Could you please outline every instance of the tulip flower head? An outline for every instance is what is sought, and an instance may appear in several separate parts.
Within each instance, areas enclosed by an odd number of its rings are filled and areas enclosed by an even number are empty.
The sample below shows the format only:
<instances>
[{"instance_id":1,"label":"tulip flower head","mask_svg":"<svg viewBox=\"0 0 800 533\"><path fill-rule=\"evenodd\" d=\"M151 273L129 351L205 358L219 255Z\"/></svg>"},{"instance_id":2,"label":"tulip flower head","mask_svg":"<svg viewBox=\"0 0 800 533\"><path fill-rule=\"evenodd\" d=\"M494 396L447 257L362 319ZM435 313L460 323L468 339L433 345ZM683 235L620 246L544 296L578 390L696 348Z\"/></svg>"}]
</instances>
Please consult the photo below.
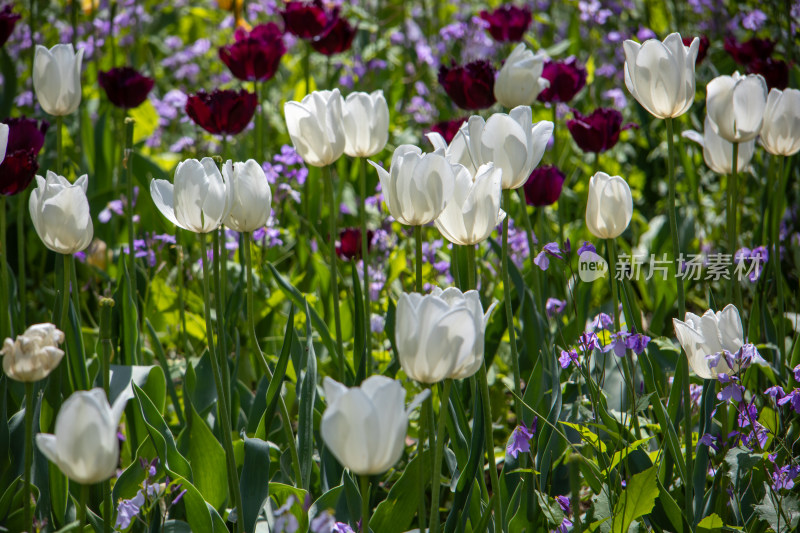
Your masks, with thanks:
<instances>
[{"instance_id":1,"label":"tulip flower head","mask_svg":"<svg viewBox=\"0 0 800 533\"><path fill-rule=\"evenodd\" d=\"M723 75L715 78L707 85L707 116L710 120L710 124L716 133L729 142L741 143L755 139L761 128L768 94L766 83L763 77L759 75L749 75L743 76L736 71L732 76Z\"/></svg>"},{"instance_id":2,"label":"tulip flower head","mask_svg":"<svg viewBox=\"0 0 800 533\"><path fill-rule=\"evenodd\" d=\"M320 35L314 37L311 43L312 48L323 55L330 56L348 51L351 48L357 29L353 26L344 18L339 18Z\"/></svg>"},{"instance_id":3,"label":"tulip flower head","mask_svg":"<svg viewBox=\"0 0 800 533\"><path fill-rule=\"evenodd\" d=\"M282 57L286 52L286 47L283 40L283 33L276 23L269 22L255 26L250 32L243 28L237 28L234 35L234 42L219 49L218 53L220 58L236 78L243 81L265 81L272 78L277 71Z\"/></svg>"},{"instance_id":4,"label":"tulip flower head","mask_svg":"<svg viewBox=\"0 0 800 533\"><path fill-rule=\"evenodd\" d=\"M771 56L777 43L773 40L754 37L747 41L743 42L737 41L735 37L730 36L725 38L723 47L737 63L744 65L748 65L755 60L761 58L765 58Z\"/></svg>"},{"instance_id":5,"label":"tulip flower head","mask_svg":"<svg viewBox=\"0 0 800 533\"><path fill-rule=\"evenodd\" d=\"M682 136L698 143L703 147L703 156L706 164L710 169L719 174L728 174L732 172L732 163L733 145L716 133L708 117L706 117L703 134L690 130L683 132ZM749 164L755 151L755 140L738 143L737 170L745 169Z\"/></svg>"},{"instance_id":6,"label":"tulip flower head","mask_svg":"<svg viewBox=\"0 0 800 533\"><path fill-rule=\"evenodd\" d=\"M764 78L768 88L773 90L773 88L783 90L788 86L789 80L789 66L785 61L767 57L768 58L760 58L756 59L749 64L747 70L748 74L759 74Z\"/></svg>"},{"instance_id":7,"label":"tulip flower head","mask_svg":"<svg viewBox=\"0 0 800 533\"><path fill-rule=\"evenodd\" d=\"M73 185L67 179L48 170L46 179L41 176L36 175L37 187L32 191L29 201L29 210L35 230L46 247L55 252L63 254L73 254L87 248L92 241L93 227L88 200L86 194L88 183L88 175L80 176Z\"/></svg>"},{"instance_id":8,"label":"tulip flower head","mask_svg":"<svg viewBox=\"0 0 800 533\"><path fill-rule=\"evenodd\" d=\"M98 81L100 85L105 91L109 100L113 105L125 109L135 108L142 104L146 99L154 84L154 80L141 74L131 67L118 67L105 72L101 71L98 75Z\"/></svg>"},{"instance_id":9,"label":"tulip flower head","mask_svg":"<svg viewBox=\"0 0 800 533\"><path fill-rule=\"evenodd\" d=\"M167 219L180 228L197 233L208 233L217 229L226 219L231 211L233 199L229 182L229 173L221 174L212 158L205 158L200 161L191 158L178 164L175 173L174 185L165 180L152 180L150 186L151 196L156 206Z\"/></svg>"},{"instance_id":10,"label":"tulip flower head","mask_svg":"<svg viewBox=\"0 0 800 533\"><path fill-rule=\"evenodd\" d=\"M420 394L406 409L405 402L405 391L400 382L381 375L374 375L364 380L360 386L349 388L328 377L323 382L327 403L327 407L322 416L320 427L320 433L327 447L341 464L356 475L372 475L384 473L399 460L403 452L408 422L408 415L428 394Z\"/></svg>"},{"instance_id":11,"label":"tulip flower head","mask_svg":"<svg viewBox=\"0 0 800 533\"><path fill-rule=\"evenodd\" d=\"M549 87L549 81L542 77L543 67L546 55L542 52L535 54L526 48L525 44L520 43L513 50L498 73L494 87L494 94L497 101L505 107L510 108L522 105L532 105L541 91Z\"/></svg>"},{"instance_id":12,"label":"tulip flower head","mask_svg":"<svg viewBox=\"0 0 800 533\"><path fill-rule=\"evenodd\" d=\"M64 333L57 329L55 325L48 323L32 325L14 339L6 338L0 353L3 358L3 370L8 377L15 380L25 382L34 382L45 378L60 362L65 352L58 347L65 339Z\"/></svg>"},{"instance_id":13,"label":"tulip flower head","mask_svg":"<svg viewBox=\"0 0 800 533\"><path fill-rule=\"evenodd\" d=\"M477 291L471 290L463 293L456 288L449 288L443 291L437 287L429 294L405 293L400 296L397 306L395 337L401 367L410 378L422 383L436 383L445 379L462 379L472 376L483 364L485 328L495 304L484 313Z\"/></svg>"},{"instance_id":14,"label":"tulip flower head","mask_svg":"<svg viewBox=\"0 0 800 533\"><path fill-rule=\"evenodd\" d=\"M436 132L429 132L426 136L433 146L436 151L440 150L445 153L445 157L452 165L463 165L473 176L478 172L469 150L467 130L467 122L462 121L461 127L454 135L448 144L443 136Z\"/></svg>"},{"instance_id":15,"label":"tulip flower head","mask_svg":"<svg viewBox=\"0 0 800 533\"><path fill-rule=\"evenodd\" d=\"M433 153L423 153L418 147L411 145L400 145L394 151L389 172L372 161L368 162L377 170L385 201L391 215L402 224L414 226L423 225L434 221L443 211L452 197L454 189L456 168L445 158L443 151L439 150Z\"/></svg>"},{"instance_id":16,"label":"tulip flower head","mask_svg":"<svg viewBox=\"0 0 800 533\"><path fill-rule=\"evenodd\" d=\"M585 116L573 109L575 118L567 121L566 125L576 143L584 152L601 153L611 149L617 144L621 131L634 127L633 123L622 124L623 118L620 112L611 108L598 108L589 115Z\"/></svg>"},{"instance_id":17,"label":"tulip flower head","mask_svg":"<svg viewBox=\"0 0 800 533\"><path fill-rule=\"evenodd\" d=\"M14 195L26 189L34 177L39 168L37 160L38 154L44 145L45 137L49 124L44 121L39 122L23 117L8 119L5 124L0 125L0 131L7 129L7 142L0 167L0 193L7 196Z\"/></svg>"},{"instance_id":18,"label":"tulip flower head","mask_svg":"<svg viewBox=\"0 0 800 533\"><path fill-rule=\"evenodd\" d=\"M572 100L581 89L586 85L587 75L586 69L573 57L563 61L546 61L543 66L542 77L549 82L549 86L541 91L536 99L542 102L557 102L566 103Z\"/></svg>"},{"instance_id":19,"label":"tulip flower head","mask_svg":"<svg viewBox=\"0 0 800 533\"><path fill-rule=\"evenodd\" d=\"M325 8L320 0L315 0L311 1L287 1L284 8L280 13L283 20L286 31L302 39L309 40L326 32L329 27L333 25L338 18L338 9L328 12Z\"/></svg>"},{"instance_id":20,"label":"tulip flower head","mask_svg":"<svg viewBox=\"0 0 800 533\"><path fill-rule=\"evenodd\" d=\"M330 91L315 91L304 97L301 102L289 101L284 106L284 113L288 131L296 151L308 165L320 167L332 164L343 154L346 144L346 139L343 115L344 101L338 89Z\"/></svg>"},{"instance_id":21,"label":"tulip flower head","mask_svg":"<svg viewBox=\"0 0 800 533\"><path fill-rule=\"evenodd\" d=\"M337 255L344 261L348 261L352 259L360 259L362 251L361 246L361 229L357 228L346 228L340 231L338 240L335 247ZM370 250L372 238L375 233L371 230L367 230L367 239L368 251Z\"/></svg>"},{"instance_id":22,"label":"tulip flower head","mask_svg":"<svg viewBox=\"0 0 800 533\"><path fill-rule=\"evenodd\" d=\"M614 239L623 233L632 219L633 209L632 194L627 182L619 176L610 176L603 172L598 172L590 179L586 215L586 223L588 228L593 235L602 239Z\"/></svg>"},{"instance_id":23,"label":"tulip flower head","mask_svg":"<svg viewBox=\"0 0 800 533\"><path fill-rule=\"evenodd\" d=\"M388 141L389 123L389 111L382 89L371 93L359 92L349 94L345 100L342 110L345 139L344 153L352 157L370 157L382 151Z\"/></svg>"},{"instance_id":24,"label":"tulip flower head","mask_svg":"<svg viewBox=\"0 0 800 533\"><path fill-rule=\"evenodd\" d=\"M490 62L485 60L477 60L463 65L453 65L449 67L441 65L438 74L438 80L447 94L458 107L467 110L475 110L488 108L495 103L494 87L495 83L495 71Z\"/></svg>"},{"instance_id":25,"label":"tulip flower head","mask_svg":"<svg viewBox=\"0 0 800 533\"><path fill-rule=\"evenodd\" d=\"M102 482L110 478L115 474L119 459L119 442L117 436L117 430L125 405L132 395L129 387L121 393L111 407L102 388L97 388L87 391L76 391L62 404L56 419L55 434L36 434L36 444L47 459L52 462L71 480L86 485Z\"/></svg>"},{"instance_id":26,"label":"tulip flower head","mask_svg":"<svg viewBox=\"0 0 800 533\"><path fill-rule=\"evenodd\" d=\"M7 3L0 12L0 46L3 46L13 32L14 29L17 22L21 17L21 15L12 11L12 5Z\"/></svg>"},{"instance_id":27,"label":"tulip flower head","mask_svg":"<svg viewBox=\"0 0 800 533\"><path fill-rule=\"evenodd\" d=\"M524 192L527 205L539 207L551 205L558 201L562 190L565 179L565 175L561 170L554 166L546 165L533 170L529 178L524 185Z\"/></svg>"},{"instance_id":28,"label":"tulip flower head","mask_svg":"<svg viewBox=\"0 0 800 533\"><path fill-rule=\"evenodd\" d=\"M454 194L443 211L433 223L447 240L454 244L463 245L474 245L484 241L504 219L507 214L501 209L502 183L502 170L495 167L491 162L480 167L474 177L465 166L456 166Z\"/></svg>"},{"instance_id":29,"label":"tulip flower head","mask_svg":"<svg viewBox=\"0 0 800 533\"><path fill-rule=\"evenodd\" d=\"M254 115L258 102L257 95L243 89L239 91L217 89L210 93L199 91L187 98L185 109L190 118L198 125L210 133L221 135L234 135L240 133L250 122Z\"/></svg>"},{"instance_id":30,"label":"tulip flower head","mask_svg":"<svg viewBox=\"0 0 800 533\"><path fill-rule=\"evenodd\" d=\"M769 153L776 155L790 156L800 152L800 90L794 89L786 89L782 91L777 89L772 89L768 95L763 122L760 133L760 142Z\"/></svg>"},{"instance_id":31,"label":"tulip flower head","mask_svg":"<svg viewBox=\"0 0 800 533\"><path fill-rule=\"evenodd\" d=\"M37 45L35 51L33 70L33 85L37 100L44 111L51 115L58 116L70 115L76 111L81 101L81 66L84 51L82 47L76 52L71 44L59 44L50 49Z\"/></svg>"},{"instance_id":32,"label":"tulip flower head","mask_svg":"<svg viewBox=\"0 0 800 533\"><path fill-rule=\"evenodd\" d=\"M676 337L687 355L689 364L694 373L704 379L716 379L719 374L729 374L738 369L731 369L724 358L719 359L714 366L710 366L709 357L724 351L735 353L744 345L744 332L738 309L730 303L723 310L716 313L712 310L707 310L702 317L687 311L684 321L673 319Z\"/></svg>"},{"instance_id":33,"label":"tulip flower head","mask_svg":"<svg viewBox=\"0 0 800 533\"><path fill-rule=\"evenodd\" d=\"M705 35L701 35L697 37L699 40L699 45L695 65L700 65L706 57L710 43L709 38ZM683 37L682 41L685 47L690 47L695 37L688 36L690 37Z\"/></svg>"},{"instance_id":34,"label":"tulip flower head","mask_svg":"<svg viewBox=\"0 0 800 533\"><path fill-rule=\"evenodd\" d=\"M500 42L518 42L522 40L532 21L532 11L527 7L521 8L510 4L506 4L498 7L491 12L485 10L480 12L480 17L488 23L488 31L495 41Z\"/></svg>"},{"instance_id":35,"label":"tulip flower head","mask_svg":"<svg viewBox=\"0 0 800 533\"><path fill-rule=\"evenodd\" d=\"M270 216L272 196L265 172L261 166L255 160L251 159L243 163L241 162L234 163L230 160L225 163L222 169L224 180L230 189L231 208L224 221L225 225L238 232L251 232L265 226Z\"/></svg>"},{"instance_id":36,"label":"tulip flower head","mask_svg":"<svg viewBox=\"0 0 800 533\"><path fill-rule=\"evenodd\" d=\"M623 44L625 55L624 73L626 86L631 94L645 109L657 118L673 118L684 114L690 108L695 96L695 65L700 43L698 38L694 39L689 47L684 46L681 36L677 33L672 33L662 42L655 39L646 40L642 45L631 40L626 40Z\"/></svg>"}]
</instances>

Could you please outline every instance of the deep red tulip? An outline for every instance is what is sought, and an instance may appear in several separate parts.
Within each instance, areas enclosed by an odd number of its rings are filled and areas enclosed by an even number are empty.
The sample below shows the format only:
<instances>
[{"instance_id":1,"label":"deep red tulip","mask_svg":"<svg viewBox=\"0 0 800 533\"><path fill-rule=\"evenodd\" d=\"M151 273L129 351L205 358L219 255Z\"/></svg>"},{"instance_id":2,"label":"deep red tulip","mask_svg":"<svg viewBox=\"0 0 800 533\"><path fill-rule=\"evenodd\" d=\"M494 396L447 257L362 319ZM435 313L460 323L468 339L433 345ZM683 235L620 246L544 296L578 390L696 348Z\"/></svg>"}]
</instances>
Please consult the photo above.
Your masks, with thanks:
<instances>
[{"instance_id":1,"label":"deep red tulip","mask_svg":"<svg viewBox=\"0 0 800 533\"><path fill-rule=\"evenodd\" d=\"M468 119L461 118L451 120L449 121L443 121L433 124L430 129L431 132L435 132L441 134L447 143L450 143L462 125Z\"/></svg>"},{"instance_id":2,"label":"deep red tulip","mask_svg":"<svg viewBox=\"0 0 800 533\"><path fill-rule=\"evenodd\" d=\"M747 69L748 73L759 74L764 77L769 89L775 88L781 90L785 89L788 85L789 81L789 69L788 65L785 61L769 58L764 59L758 58L751 62Z\"/></svg>"},{"instance_id":3,"label":"deep red tulip","mask_svg":"<svg viewBox=\"0 0 800 533\"><path fill-rule=\"evenodd\" d=\"M453 65L450 69L442 65L439 70L438 80L448 95L458 107L468 110L486 109L496 102L494 94L495 71L490 62L486 60L477 60L462 66Z\"/></svg>"},{"instance_id":4,"label":"deep red tulip","mask_svg":"<svg viewBox=\"0 0 800 533\"><path fill-rule=\"evenodd\" d=\"M220 58L230 70L235 77L243 81L263 81L273 78L279 66L281 58L286 52L282 32L276 23L269 22L255 27L248 33L244 28L238 27L235 33L235 42L220 48L218 52Z\"/></svg>"},{"instance_id":5,"label":"deep red tulip","mask_svg":"<svg viewBox=\"0 0 800 533\"><path fill-rule=\"evenodd\" d=\"M335 23L338 18L338 9L328 12L324 7L321 0L314 0L312 1L290 1L286 2L285 7L280 13L284 22L285 30L300 38L309 40L324 33L327 29Z\"/></svg>"},{"instance_id":6,"label":"deep red tulip","mask_svg":"<svg viewBox=\"0 0 800 533\"><path fill-rule=\"evenodd\" d=\"M524 185L524 192L527 205L535 206L546 206L551 205L559 199L562 189L565 176L561 170L554 166L546 165L534 169L529 178Z\"/></svg>"},{"instance_id":7,"label":"deep red tulip","mask_svg":"<svg viewBox=\"0 0 800 533\"><path fill-rule=\"evenodd\" d=\"M101 71L98 75L98 83L104 89L109 100L115 106L126 109L136 108L145 101L154 84L154 80L141 74L131 67L117 67L105 72Z\"/></svg>"},{"instance_id":8,"label":"deep red tulip","mask_svg":"<svg viewBox=\"0 0 800 533\"><path fill-rule=\"evenodd\" d=\"M568 102L586 85L587 73L586 69L577 62L575 58L571 58L565 61L546 61L544 65L542 76L550 82L550 86L539 93L538 100L542 102L560 102L564 103Z\"/></svg>"},{"instance_id":9,"label":"deep red tulip","mask_svg":"<svg viewBox=\"0 0 800 533\"><path fill-rule=\"evenodd\" d=\"M5 124L9 125L9 135L5 158L0 166L0 194L8 196L16 194L27 188L38 170L37 157L45 142L45 134L49 125L45 120L40 122L22 117L5 120Z\"/></svg>"},{"instance_id":10,"label":"deep red tulip","mask_svg":"<svg viewBox=\"0 0 800 533\"><path fill-rule=\"evenodd\" d=\"M697 65L701 64L705 57L706 57L710 42L706 35L697 36L699 40L699 45L698 52L695 64ZM682 38L683 44L688 47L690 46L694 38L695 37L690 36Z\"/></svg>"},{"instance_id":11,"label":"deep red tulip","mask_svg":"<svg viewBox=\"0 0 800 533\"><path fill-rule=\"evenodd\" d=\"M512 5L503 5L490 12L485 10L480 12L480 17L489 23L488 31L495 41L502 42L517 42L521 41L532 20L532 14L530 8L526 7L522 8Z\"/></svg>"},{"instance_id":12,"label":"deep red tulip","mask_svg":"<svg viewBox=\"0 0 800 533\"><path fill-rule=\"evenodd\" d=\"M769 57L773 52L777 42L770 39L752 38L745 42L740 42L731 36L725 39L724 44L725 51L729 53L736 62L745 65L747 65L757 59Z\"/></svg>"},{"instance_id":13,"label":"deep red tulip","mask_svg":"<svg viewBox=\"0 0 800 533\"><path fill-rule=\"evenodd\" d=\"M236 134L242 131L252 119L258 102L256 95L243 89L239 91L218 89L210 93L202 91L188 97L186 105L186 112L195 123L210 133L223 135L230 134Z\"/></svg>"},{"instance_id":14,"label":"deep red tulip","mask_svg":"<svg viewBox=\"0 0 800 533\"><path fill-rule=\"evenodd\" d=\"M336 245L336 251L340 258L344 260L357 259L361 257L361 230L358 228L346 228L340 232L339 239ZM371 247L371 241L374 232L368 229L367 234L368 252Z\"/></svg>"},{"instance_id":15,"label":"deep red tulip","mask_svg":"<svg viewBox=\"0 0 800 533\"><path fill-rule=\"evenodd\" d=\"M586 117L577 111L573 110L575 118L566 122L567 127L578 146L585 152L602 153L612 148L618 143L620 131L634 127L634 124L622 125L623 115L618 111L611 108L598 108Z\"/></svg>"},{"instance_id":16,"label":"deep red tulip","mask_svg":"<svg viewBox=\"0 0 800 533\"><path fill-rule=\"evenodd\" d=\"M311 42L311 46L318 52L324 55L329 56L344 52L350 49L357 30L345 18L338 18L335 23L328 28L324 33L314 38Z\"/></svg>"},{"instance_id":17,"label":"deep red tulip","mask_svg":"<svg viewBox=\"0 0 800 533\"><path fill-rule=\"evenodd\" d=\"M0 12L0 46L4 45L10 36L14 29L17 21L21 18L21 15L13 12L11 4L6 4Z\"/></svg>"}]
</instances>

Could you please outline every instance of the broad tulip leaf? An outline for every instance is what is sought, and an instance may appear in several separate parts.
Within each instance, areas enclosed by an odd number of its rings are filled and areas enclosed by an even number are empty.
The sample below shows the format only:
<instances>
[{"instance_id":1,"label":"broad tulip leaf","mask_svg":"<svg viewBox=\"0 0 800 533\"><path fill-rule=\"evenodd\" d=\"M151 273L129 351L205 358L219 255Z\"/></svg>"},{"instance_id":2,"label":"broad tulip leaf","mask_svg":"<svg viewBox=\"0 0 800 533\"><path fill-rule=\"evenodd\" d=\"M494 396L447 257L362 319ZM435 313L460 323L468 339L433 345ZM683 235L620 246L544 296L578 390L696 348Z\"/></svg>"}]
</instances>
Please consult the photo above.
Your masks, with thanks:
<instances>
[{"instance_id":1,"label":"broad tulip leaf","mask_svg":"<svg viewBox=\"0 0 800 533\"><path fill-rule=\"evenodd\" d=\"M181 406L174 383L170 375L169 366L160 341L155 330L149 320L145 317L145 323L151 338L151 343L154 352L164 373L166 385L180 426L184 426L184 419Z\"/></svg>"},{"instance_id":2,"label":"broad tulip leaf","mask_svg":"<svg viewBox=\"0 0 800 533\"><path fill-rule=\"evenodd\" d=\"M311 320L308 305L306 301L306 367L298 387L300 392L299 399L299 412L297 440L298 444L298 453L300 460L300 468L302 479L297 481L301 483L301 487L309 487L313 465L314 443L313 423L314 419L314 405L316 398L316 388L317 362L313 344L313 332L311 328Z\"/></svg>"},{"instance_id":3,"label":"broad tulip leaf","mask_svg":"<svg viewBox=\"0 0 800 533\"><path fill-rule=\"evenodd\" d=\"M244 462L240 482L244 515L243 519L244 531L253 531L256 523L257 518L269 495L269 479L270 453L269 444L265 441L244 436ZM223 475L225 474L223 463Z\"/></svg>"},{"instance_id":4,"label":"broad tulip leaf","mask_svg":"<svg viewBox=\"0 0 800 533\"><path fill-rule=\"evenodd\" d=\"M658 476L658 466L653 466L644 471L632 476L615 507L612 529L612 533L627 533L630 526L634 520L650 513L655 505L655 501L659 494L659 490L657 482Z\"/></svg>"},{"instance_id":5,"label":"broad tulip leaf","mask_svg":"<svg viewBox=\"0 0 800 533\"><path fill-rule=\"evenodd\" d=\"M292 304L288 318L282 346L278 361L267 391L266 398L266 408L263 416L267 438L280 398L281 388L288 364L291 353L292 345L295 340L294 329L293 328L295 308ZM283 421L283 423L288 423L288 421Z\"/></svg>"},{"instance_id":6,"label":"broad tulip leaf","mask_svg":"<svg viewBox=\"0 0 800 533\"><path fill-rule=\"evenodd\" d=\"M370 527L373 531L389 533L401 533L408 530L419 507L419 476L421 471L426 479L430 477L432 457L429 450L416 457L407 464L401 476L394 484L390 490L388 496L379 504L370 520Z\"/></svg>"},{"instance_id":7,"label":"broad tulip leaf","mask_svg":"<svg viewBox=\"0 0 800 533\"><path fill-rule=\"evenodd\" d=\"M196 487L206 501L216 509L222 509L228 495L228 482L227 469L224 449L201 417L197 413L191 405L188 405L192 419L191 424L187 427L189 431L188 438L188 458L191 466Z\"/></svg>"},{"instance_id":8,"label":"broad tulip leaf","mask_svg":"<svg viewBox=\"0 0 800 533\"><path fill-rule=\"evenodd\" d=\"M356 372L356 379L354 385L360 385L362 381L366 378L368 373L367 362L366 330L369 326L365 321L363 298L360 281L358 275L355 260L351 264L352 284L354 295L355 315L354 326L354 346L353 355Z\"/></svg>"},{"instance_id":9,"label":"broad tulip leaf","mask_svg":"<svg viewBox=\"0 0 800 533\"><path fill-rule=\"evenodd\" d=\"M144 391L135 384L132 384L135 397L146 426L148 433L154 444L159 457L165 468L187 479L192 479L192 471L189 462L178 451L171 431L156 407Z\"/></svg>"}]
</instances>

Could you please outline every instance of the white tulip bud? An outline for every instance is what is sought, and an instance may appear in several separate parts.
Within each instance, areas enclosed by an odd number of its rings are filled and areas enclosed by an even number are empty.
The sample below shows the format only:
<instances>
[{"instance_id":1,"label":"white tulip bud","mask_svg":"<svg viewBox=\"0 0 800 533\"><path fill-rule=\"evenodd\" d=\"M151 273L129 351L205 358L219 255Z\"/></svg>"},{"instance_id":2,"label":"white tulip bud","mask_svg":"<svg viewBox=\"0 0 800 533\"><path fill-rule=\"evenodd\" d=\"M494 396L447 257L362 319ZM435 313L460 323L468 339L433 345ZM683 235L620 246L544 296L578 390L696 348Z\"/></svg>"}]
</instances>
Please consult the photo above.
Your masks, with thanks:
<instances>
[{"instance_id":1,"label":"white tulip bud","mask_svg":"<svg viewBox=\"0 0 800 533\"><path fill-rule=\"evenodd\" d=\"M303 98L302 102L290 101L284 105L284 111L288 132L296 151L308 165L320 167L332 164L341 156L345 148L345 132L343 122L343 110L344 102L338 89L331 91L315 91Z\"/></svg>"},{"instance_id":2,"label":"white tulip bud","mask_svg":"<svg viewBox=\"0 0 800 533\"><path fill-rule=\"evenodd\" d=\"M64 333L49 323L31 325L25 332L14 339L6 338L0 353L3 357L3 368L6 375L12 379L24 382L34 382L46 378L60 362L64 355L64 351L57 346L65 341Z\"/></svg>"},{"instance_id":3,"label":"white tulip bud","mask_svg":"<svg viewBox=\"0 0 800 533\"><path fill-rule=\"evenodd\" d=\"M51 115L58 116L70 115L76 111L81 101L81 67L84 49L80 49L76 52L71 44L58 44L49 50L41 45L36 46L32 76L34 89L38 101L43 110Z\"/></svg>"},{"instance_id":4,"label":"white tulip bud","mask_svg":"<svg viewBox=\"0 0 800 533\"><path fill-rule=\"evenodd\" d=\"M496 100L505 107L510 108L522 105L529 106L533 104L541 91L549 87L549 81L541 77L546 56L542 51L536 54L526 48L525 43L519 43L508 57L499 72L495 80L494 93Z\"/></svg>"},{"instance_id":5,"label":"white tulip bud","mask_svg":"<svg viewBox=\"0 0 800 533\"><path fill-rule=\"evenodd\" d=\"M473 245L484 241L503 220L507 214L501 209L502 181L502 170L490 163L480 167L474 178L464 166L457 165L454 193L453 197L434 223L445 238L452 243L460 245Z\"/></svg>"},{"instance_id":6,"label":"white tulip bud","mask_svg":"<svg viewBox=\"0 0 800 533\"><path fill-rule=\"evenodd\" d=\"M255 160L251 159L243 163L227 161L222 170L224 178L231 190L231 209L224 222L227 226L236 231L243 232L251 232L266 225L270 215L272 197L267 178L262 167Z\"/></svg>"},{"instance_id":7,"label":"white tulip bud","mask_svg":"<svg viewBox=\"0 0 800 533\"><path fill-rule=\"evenodd\" d=\"M633 205L631 191L626 181L618 176L610 176L604 172L599 172L590 179L586 215L586 224L591 233L600 239L614 239L624 232L632 219Z\"/></svg>"},{"instance_id":8,"label":"white tulip bud","mask_svg":"<svg viewBox=\"0 0 800 533\"><path fill-rule=\"evenodd\" d=\"M689 364L695 374L704 379L715 379L719 373L731 374L731 370L724 357L720 357L715 367L711 368L708 356L716 354L726 350L732 353L737 352L744 344L744 332L738 309L730 303L720 313L709 310L700 317L690 312L686 312L685 321L673 319L673 324L677 338L687 355Z\"/></svg>"},{"instance_id":9,"label":"white tulip bud","mask_svg":"<svg viewBox=\"0 0 800 533\"><path fill-rule=\"evenodd\" d=\"M751 74L743 76L736 72L731 76L724 75L714 78L707 86L707 115L715 132L729 142L745 142L755 139L761 129L767 98L767 86L764 78L760 75Z\"/></svg>"},{"instance_id":10,"label":"white tulip bud","mask_svg":"<svg viewBox=\"0 0 800 533\"><path fill-rule=\"evenodd\" d=\"M29 210L35 230L46 247L55 252L63 254L73 254L88 248L93 236L93 227L88 200L86 194L88 183L87 175L80 176L72 185L67 179L48 170L46 179L41 176L36 176L37 187L32 191L29 201Z\"/></svg>"},{"instance_id":11,"label":"white tulip bud","mask_svg":"<svg viewBox=\"0 0 800 533\"><path fill-rule=\"evenodd\" d=\"M779 90L774 88L769 92L764 113L764 118L760 133L760 141L763 147L770 153L776 155L790 156L800 152L800 90L792 89Z\"/></svg>"},{"instance_id":12,"label":"white tulip bud","mask_svg":"<svg viewBox=\"0 0 800 533\"><path fill-rule=\"evenodd\" d=\"M709 118L706 116L703 134L690 130L683 132L682 136L696 142L702 146L704 159L708 167L715 172L721 174L728 174L732 172L732 166L733 144L725 140L715 132ZM748 166L754 153L755 140L739 143L737 161L737 170L742 171Z\"/></svg>"},{"instance_id":13,"label":"white tulip bud","mask_svg":"<svg viewBox=\"0 0 800 533\"><path fill-rule=\"evenodd\" d=\"M359 92L352 93L347 96L342 110L345 139L344 153L352 157L370 157L382 151L388 141L389 123L389 110L382 89L371 93Z\"/></svg>"}]
</instances>

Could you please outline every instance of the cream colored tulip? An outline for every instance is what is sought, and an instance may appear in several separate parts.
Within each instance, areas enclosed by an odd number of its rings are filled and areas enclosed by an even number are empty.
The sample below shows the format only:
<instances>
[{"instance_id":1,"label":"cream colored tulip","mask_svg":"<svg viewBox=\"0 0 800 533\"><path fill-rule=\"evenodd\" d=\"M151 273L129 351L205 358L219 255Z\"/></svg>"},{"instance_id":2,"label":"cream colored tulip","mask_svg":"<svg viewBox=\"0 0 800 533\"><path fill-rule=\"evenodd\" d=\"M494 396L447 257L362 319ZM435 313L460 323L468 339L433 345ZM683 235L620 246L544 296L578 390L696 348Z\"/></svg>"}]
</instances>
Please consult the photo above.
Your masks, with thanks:
<instances>
[{"instance_id":1,"label":"cream colored tulip","mask_svg":"<svg viewBox=\"0 0 800 533\"><path fill-rule=\"evenodd\" d=\"M63 254L73 254L87 248L92 241L93 227L88 200L86 194L88 183L87 175L80 176L73 185L67 179L48 170L46 179L41 176L36 176L37 187L32 191L29 201L29 210L35 230L46 247L55 252Z\"/></svg>"},{"instance_id":2,"label":"cream colored tulip","mask_svg":"<svg viewBox=\"0 0 800 533\"><path fill-rule=\"evenodd\" d=\"M588 228L593 235L602 239L614 239L623 233L632 219L633 207L631 191L626 181L618 176L610 176L603 172L599 172L590 179L586 215L586 223Z\"/></svg>"},{"instance_id":3,"label":"cream colored tulip","mask_svg":"<svg viewBox=\"0 0 800 533\"><path fill-rule=\"evenodd\" d=\"M769 92L764 113L764 118L760 133L760 143L770 153L775 155L790 156L800 152L800 90L792 89L779 90L774 88Z\"/></svg>"},{"instance_id":4,"label":"cream colored tulip","mask_svg":"<svg viewBox=\"0 0 800 533\"><path fill-rule=\"evenodd\" d=\"M50 323L30 325L23 334L18 335L16 339L6 338L0 353L3 357L3 370L8 377L15 380L25 382L34 382L45 378L61 361L65 352L59 348L59 344L63 343L65 339L64 333Z\"/></svg>"},{"instance_id":5,"label":"cream colored tulip","mask_svg":"<svg viewBox=\"0 0 800 533\"><path fill-rule=\"evenodd\" d=\"M50 115L59 116L70 115L76 111L81 101L81 68L84 49L80 48L76 53L71 44L59 44L48 50L45 46L37 45L35 51L33 70L33 85L37 100L44 111Z\"/></svg>"},{"instance_id":6,"label":"cream colored tulip","mask_svg":"<svg viewBox=\"0 0 800 533\"><path fill-rule=\"evenodd\" d=\"M330 165L341 157L344 151L346 143L343 115L344 102L338 89L331 91L315 91L303 98L302 102L290 101L284 105L284 113L289 135L297 152L308 165L319 167Z\"/></svg>"}]
</instances>

